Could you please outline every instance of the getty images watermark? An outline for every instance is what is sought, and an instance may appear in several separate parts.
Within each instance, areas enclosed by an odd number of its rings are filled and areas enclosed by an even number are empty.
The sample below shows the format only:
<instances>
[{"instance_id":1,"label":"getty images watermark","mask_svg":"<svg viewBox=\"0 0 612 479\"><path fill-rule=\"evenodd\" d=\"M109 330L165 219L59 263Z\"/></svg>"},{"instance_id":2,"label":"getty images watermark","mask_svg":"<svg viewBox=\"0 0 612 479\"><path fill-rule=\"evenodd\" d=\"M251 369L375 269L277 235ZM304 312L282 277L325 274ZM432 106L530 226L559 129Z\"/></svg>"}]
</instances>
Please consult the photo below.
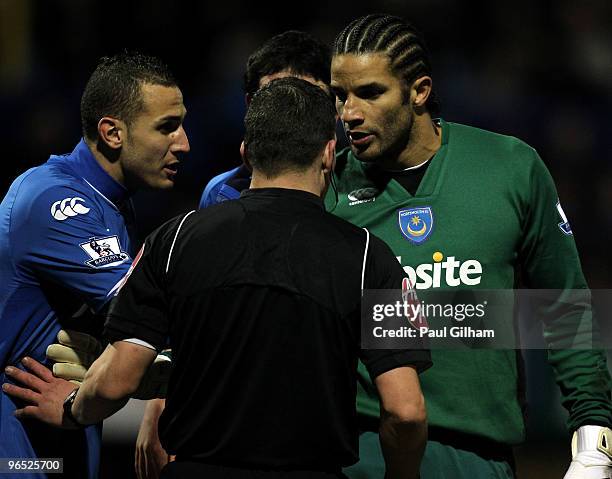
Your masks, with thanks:
<instances>
[{"instance_id":1,"label":"getty images watermark","mask_svg":"<svg viewBox=\"0 0 612 479\"><path fill-rule=\"evenodd\" d=\"M460 349L593 349L609 348L612 344L612 331L601 329L602 320L612 311L612 290L431 290L415 292L402 290L365 290L362 298L361 325L362 347L366 349L399 349L403 348Z\"/></svg>"}]
</instances>

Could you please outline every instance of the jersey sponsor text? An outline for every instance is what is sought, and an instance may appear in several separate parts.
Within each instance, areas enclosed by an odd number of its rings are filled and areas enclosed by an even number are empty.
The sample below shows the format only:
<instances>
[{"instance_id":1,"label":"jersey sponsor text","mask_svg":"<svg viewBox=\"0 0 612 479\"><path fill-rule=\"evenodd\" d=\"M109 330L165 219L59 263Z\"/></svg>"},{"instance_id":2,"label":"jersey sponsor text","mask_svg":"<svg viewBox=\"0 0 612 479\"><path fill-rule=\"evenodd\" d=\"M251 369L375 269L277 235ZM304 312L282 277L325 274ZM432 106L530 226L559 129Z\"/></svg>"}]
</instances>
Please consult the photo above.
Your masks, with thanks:
<instances>
[{"instance_id":1,"label":"jersey sponsor text","mask_svg":"<svg viewBox=\"0 0 612 479\"><path fill-rule=\"evenodd\" d=\"M424 289L446 287L456 287L461 285L474 286L480 284L483 270L480 262L474 259L470 259L462 262L458 260L453 256L448 256L445 261L442 253L436 252L433 256L434 263L424 263L419 265L414 268L408 265L402 266L407 275L411 284L415 285L416 289ZM401 256L396 256L401 265Z\"/></svg>"}]
</instances>

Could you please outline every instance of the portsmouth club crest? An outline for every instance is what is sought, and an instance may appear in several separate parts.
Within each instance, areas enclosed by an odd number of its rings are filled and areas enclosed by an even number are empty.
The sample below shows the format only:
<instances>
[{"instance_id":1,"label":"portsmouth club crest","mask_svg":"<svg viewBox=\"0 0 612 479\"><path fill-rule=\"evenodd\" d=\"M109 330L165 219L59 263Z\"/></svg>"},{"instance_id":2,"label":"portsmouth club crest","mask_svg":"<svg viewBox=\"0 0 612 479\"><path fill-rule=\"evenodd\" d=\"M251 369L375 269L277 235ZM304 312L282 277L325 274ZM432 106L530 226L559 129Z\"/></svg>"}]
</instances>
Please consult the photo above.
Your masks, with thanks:
<instances>
[{"instance_id":1,"label":"portsmouth club crest","mask_svg":"<svg viewBox=\"0 0 612 479\"><path fill-rule=\"evenodd\" d=\"M120 264L129 259L129 256L121 247L118 236L114 235L101 238L92 238L88 241L80 244L81 247L91 259L85 262L88 266L95 268L111 267Z\"/></svg>"},{"instance_id":2,"label":"portsmouth club crest","mask_svg":"<svg viewBox=\"0 0 612 479\"><path fill-rule=\"evenodd\" d=\"M427 240L431 233L433 228L433 216L431 207L419 207L417 208L403 208L398 211L398 217L399 227L404 237L415 244L420 244Z\"/></svg>"}]
</instances>

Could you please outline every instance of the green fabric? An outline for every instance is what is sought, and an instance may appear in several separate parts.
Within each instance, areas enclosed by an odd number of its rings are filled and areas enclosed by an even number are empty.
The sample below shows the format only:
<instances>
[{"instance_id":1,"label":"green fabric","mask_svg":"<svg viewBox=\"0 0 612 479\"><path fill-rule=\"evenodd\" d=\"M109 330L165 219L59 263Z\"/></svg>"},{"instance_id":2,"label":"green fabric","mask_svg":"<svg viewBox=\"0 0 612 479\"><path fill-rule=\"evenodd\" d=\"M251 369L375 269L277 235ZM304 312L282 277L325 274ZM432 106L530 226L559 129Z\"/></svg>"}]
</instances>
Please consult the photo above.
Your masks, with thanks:
<instances>
[{"instance_id":1,"label":"green fabric","mask_svg":"<svg viewBox=\"0 0 612 479\"><path fill-rule=\"evenodd\" d=\"M382 181L375 166L359 162L348 149L338 152L337 171L339 201L336 206L333 192L327 193L326 202L328 210L382 238L390 246L408 275L412 274L420 299L427 300L427 292L433 288L450 288L445 274L414 275L420 265L425 265L425 271L435 271L433 253L441 253L444 260L451 257L462 264L477 261L483 273L468 276L477 285L467 285L463 279L452 289L512 289L517 283L516 271L520 269L522 281L530 288L583 290L587 307L589 294L581 269L573 236L565 234L559 226L562 221L556 206L558 199L552 178L534 149L517 139L462 125L442 121L442 145L432 160L414 197L394 180ZM502 443L515 444L523 441L525 433L519 390L520 382L516 351L515 350L432 351L433 367L420 376L430 424L486 437ZM549 360L561 389L563 403L570 413L568 424L571 430L583 424L612 424L612 409L610 401L610 377L603 352L594 350L572 351L549 350ZM581 323L586 335L590 334L591 323L590 308L563 309L560 301L546 311L545 338L549 345L575 329L575 324ZM422 244L415 244L404 237L399 228L398 210L409 207L432 207L433 227L430 236ZM358 413L369 416L378 416L379 407L376 392L364 368L359 367L360 379L357 402ZM362 188L376 188L380 193L373 198L355 202L354 191ZM508 318L498 318L507 335L514 335L513 315L511 310Z\"/></svg>"},{"instance_id":2,"label":"green fabric","mask_svg":"<svg viewBox=\"0 0 612 479\"><path fill-rule=\"evenodd\" d=\"M434 441L429 441L421 463L421 479L512 479L514 476L510 467L506 462L491 461L485 460L473 453L446 446ZM385 473L385 466L378 438L378 434L367 432L360 435L360 453L361 459L359 463L342 471L351 479L366 479L383 478Z\"/></svg>"}]
</instances>

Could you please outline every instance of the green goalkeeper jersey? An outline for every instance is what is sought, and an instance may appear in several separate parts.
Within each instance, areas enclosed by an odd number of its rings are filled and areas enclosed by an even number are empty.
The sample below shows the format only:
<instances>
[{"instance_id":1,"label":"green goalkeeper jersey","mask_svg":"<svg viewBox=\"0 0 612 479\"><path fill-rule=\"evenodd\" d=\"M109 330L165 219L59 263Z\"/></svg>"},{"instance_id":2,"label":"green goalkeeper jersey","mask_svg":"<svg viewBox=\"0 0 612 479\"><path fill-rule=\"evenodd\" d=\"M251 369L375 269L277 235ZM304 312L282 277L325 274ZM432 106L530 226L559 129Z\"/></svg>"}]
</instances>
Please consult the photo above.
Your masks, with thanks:
<instances>
[{"instance_id":1,"label":"green goalkeeper jersey","mask_svg":"<svg viewBox=\"0 0 612 479\"><path fill-rule=\"evenodd\" d=\"M440 120L442 131L441 147L431 160L414 196L374 165L359 162L348 147L337 154L338 204L331 189L326 198L327 209L358 226L366 227L390 246L417 290L447 288L513 289L520 270L521 282L530 288L563 290L587 288L570 227L560 206L552 177L534 149L518 139ZM502 443L515 444L523 441L525 432L521 395L522 382L515 350L469 350L432 350L433 367L420 376L427 405L429 424L485 437ZM569 428L574 429L584 424L611 425L610 378L603 352L591 350L550 350L547 356L561 389L563 405L569 412ZM360 365L360 383L357 402L358 414L375 417L379 414L378 397L364 368ZM555 338L553 321L544 326L545 336L549 342ZM572 321L565 310L558 315L564 321ZM577 312L576 322L583 313Z\"/></svg>"}]
</instances>

